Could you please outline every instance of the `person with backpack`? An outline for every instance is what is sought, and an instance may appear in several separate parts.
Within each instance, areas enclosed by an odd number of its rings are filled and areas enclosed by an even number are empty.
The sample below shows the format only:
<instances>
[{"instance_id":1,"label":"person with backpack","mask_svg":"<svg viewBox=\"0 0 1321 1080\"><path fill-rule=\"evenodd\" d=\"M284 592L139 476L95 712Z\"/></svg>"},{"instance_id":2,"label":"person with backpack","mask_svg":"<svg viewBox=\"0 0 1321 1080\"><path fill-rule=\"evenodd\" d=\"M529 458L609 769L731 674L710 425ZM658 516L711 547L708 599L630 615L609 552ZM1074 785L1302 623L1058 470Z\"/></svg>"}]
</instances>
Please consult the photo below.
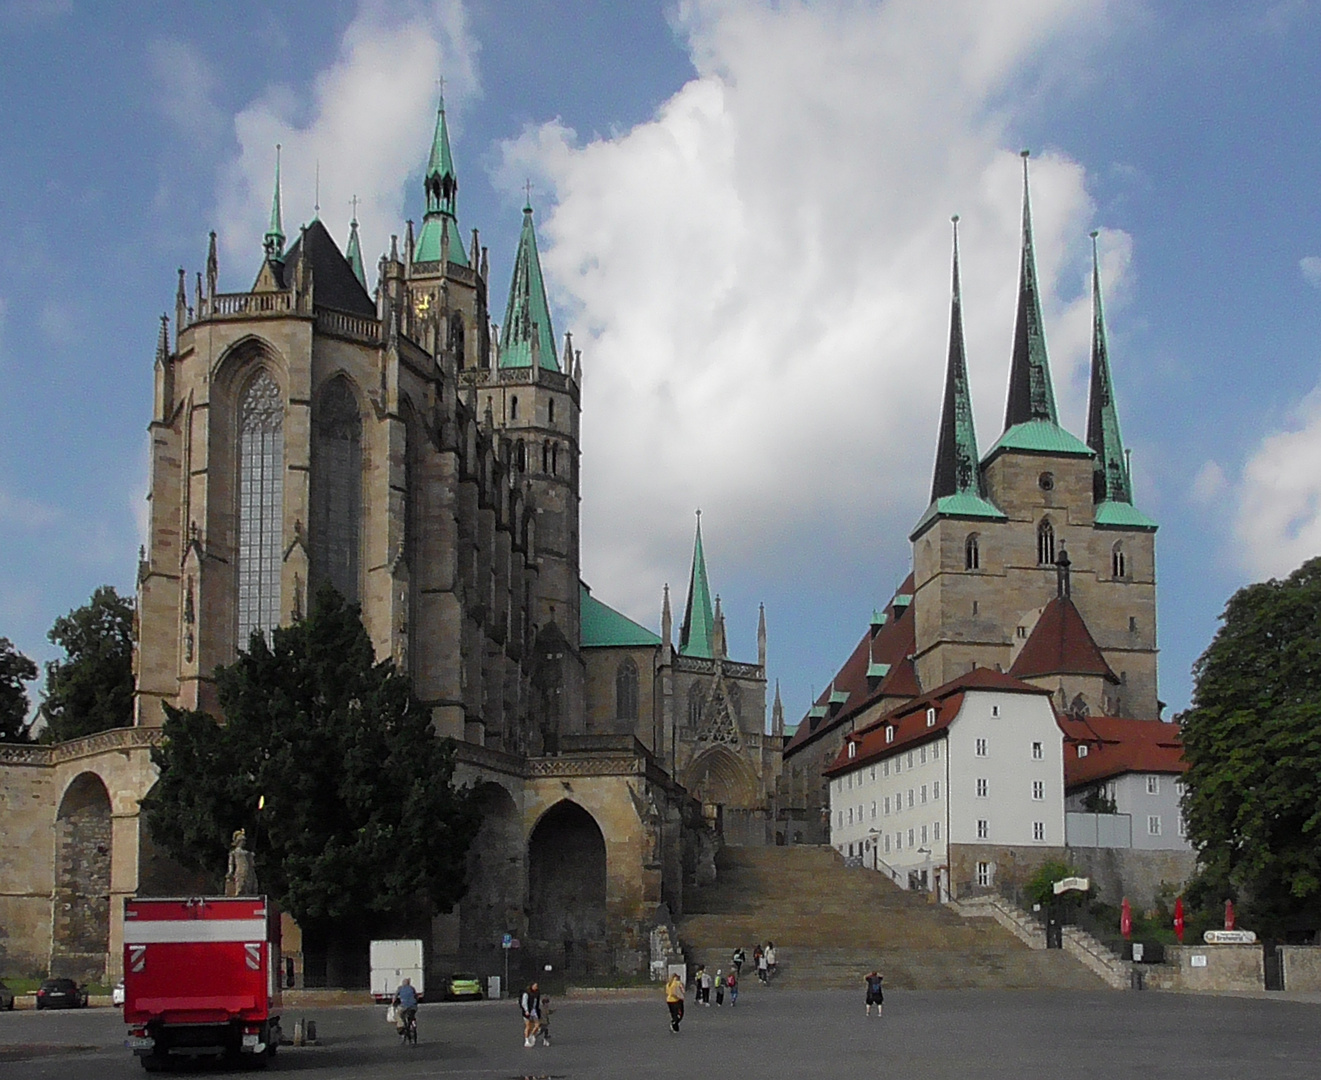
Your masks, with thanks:
<instances>
[{"instance_id":1,"label":"person with backpack","mask_svg":"<svg viewBox=\"0 0 1321 1080\"><path fill-rule=\"evenodd\" d=\"M524 1047L534 1047L541 1020L541 1002L538 982L533 981L525 990L520 999L520 1007L524 1022Z\"/></svg>"},{"instance_id":2,"label":"person with backpack","mask_svg":"<svg viewBox=\"0 0 1321 1080\"><path fill-rule=\"evenodd\" d=\"M734 971L737 975L741 975L741 968L745 962L746 956L744 951L741 947L737 947L733 950L732 957L732 963Z\"/></svg>"},{"instance_id":3,"label":"person with backpack","mask_svg":"<svg viewBox=\"0 0 1321 1080\"><path fill-rule=\"evenodd\" d=\"M678 1034L684 1013L684 1002L686 991L683 979L677 972L673 972L666 985L666 1002L670 1016L671 1031Z\"/></svg>"},{"instance_id":4,"label":"person with backpack","mask_svg":"<svg viewBox=\"0 0 1321 1080\"><path fill-rule=\"evenodd\" d=\"M738 971L732 970L726 977L726 984L729 990L730 995L731 1007L735 1007L737 1003L739 991Z\"/></svg>"},{"instance_id":5,"label":"person with backpack","mask_svg":"<svg viewBox=\"0 0 1321 1080\"><path fill-rule=\"evenodd\" d=\"M883 978L877 971L874 970L865 976L866 992L866 1015L870 1017L872 1005L876 1005L876 1017L881 1018L883 1001L883 992L882 988Z\"/></svg>"}]
</instances>

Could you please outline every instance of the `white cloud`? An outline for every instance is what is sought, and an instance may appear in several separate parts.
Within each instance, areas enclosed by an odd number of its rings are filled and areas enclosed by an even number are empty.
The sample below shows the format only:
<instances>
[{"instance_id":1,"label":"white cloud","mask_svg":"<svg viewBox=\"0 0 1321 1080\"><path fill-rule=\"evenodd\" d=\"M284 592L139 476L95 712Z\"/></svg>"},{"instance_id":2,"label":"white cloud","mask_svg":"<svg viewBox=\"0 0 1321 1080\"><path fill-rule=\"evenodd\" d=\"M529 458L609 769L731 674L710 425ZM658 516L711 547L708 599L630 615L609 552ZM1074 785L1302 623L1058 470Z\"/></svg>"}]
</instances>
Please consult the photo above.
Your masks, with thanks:
<instances>
[{"instance_id":1,"label":"white cloud","mask_svg":"<svg viewBox=\"0 0 1321 1080\"><path fill-rule=\"evenodd\" d=\"M52 523L60 516L57 510L37 500L23 496L15 495L0 488L0 524L12 525L25 530L39 530Z\"/></svg>"},{"instance_id":2,"label":"white cloud","mask_svg":"<svg viewBox=\"0 0 1321 1080\"><path fill-rule=\"evenodd\" d=\"M682 603L673 555L687 548L694 505L708 507L708 536L724 536L727 557L749 564L774 558L788 577L818 560L822 532L876 543L879 527L897 549L925 506L941 395L949 309L949 214L959 212L971 378L983 450L1000 434L1012 333L1018 257L1021 165L1011 135L1021 81L1054 43L1096 29L1098 8L1058 0L1002 5L897 2L758 5L695 1L676 13L698 75L661 106L651 122L585 143L557 120L532 128L504 146L498 181L512 192L532 170L554 191L554 207L541 225L543 264L584 354L584 564L600 594L636 613L653 612L666 569ZM1093 209L1081 165L1050 149L1032 158L1034 224L1051 354L1064 422L1081 432L1090 323L1087 234ZM1119 300L1132 246L1124 233L1108 229L1103 235L1107 296Z\"/></svg>"},{"instance_id":3,"label":"white cloud","mask_svg":"<svg viewBox=\"0 0 1321 1080\"><path fill-rule=\"evenodd\" d=\"M1244 467L1238 491L1239 499L1236 529L1240 552L1246 568L1257 576L1282 576L1297 568L1304 561L1321 553L1321 385L1298 405L1289 428L1267 435Z\"/></svg>"},{"instance_id":4,"label":"white cloud","mask_svg":"<svg viewBox=\"0 0 1321 1080\"><path fill-rule=\"evenodd\" d=\"M1315 256L1306 256L1300 260L1299 266L1305 280L1315 288L1321 289L1321 257Z\"/></svg>"},{"instance_id":5,"label":"white cloud","mask_svg":"<svg viewBox=\"0 0 1321 1080\"><path fill-rule=\"evenodd\" d=\"M218 80L213 66L190 42L165 39L148 44L148 62L158 85L159 95L157 104L163 114L174 123L195 143L205 144L223 133L225 116L213 99Z\"/></svg>"},{"instance_id":6,"label":"white cloud","mask_svg":"<svg viewBox=\"0 0 1321 1080\"><path fill-rule=\"evenodd\" d=\"M1229 481L1222 467L1213 460L1207 460L1194 479L1191 491L1194 501L1207 506L1214 506L1230 489Z\"/></svg>"},{"instance_id":7,"label":"white cloud","mask_svg":"<svg viewBox=\"0 0 1321 1080\"><path fill-rule=\"evenodd\" d=\"M433 128L437 78L443 75L451 124L456 110L477 93L476 44L470 39L461 0L403 3L366 2L341 38L339 56L317 77L306 100L286 86L271 86L235 117L234 126L240 151L224 170L219 190L220 235L224 252L250 275L269 216L276 143L282 145L284 228L292 243L300 224L312 218L319 161L321 218L341 244L346 243L351 197L357 194L365 260L371 268L403 217L407 178L424 158Z\"/></svg>"}]
</instances>

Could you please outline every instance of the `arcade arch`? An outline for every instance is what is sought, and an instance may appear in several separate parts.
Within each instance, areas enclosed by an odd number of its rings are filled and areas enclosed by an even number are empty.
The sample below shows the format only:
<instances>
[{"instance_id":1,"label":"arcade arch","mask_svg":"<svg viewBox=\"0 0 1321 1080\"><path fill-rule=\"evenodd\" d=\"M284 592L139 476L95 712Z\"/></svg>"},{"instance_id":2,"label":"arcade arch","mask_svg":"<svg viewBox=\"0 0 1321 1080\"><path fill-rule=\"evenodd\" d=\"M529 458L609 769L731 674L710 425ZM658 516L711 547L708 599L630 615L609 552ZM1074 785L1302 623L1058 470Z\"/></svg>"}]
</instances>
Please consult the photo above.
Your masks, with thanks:
<instances>
[{"instance_id":1,"label":"arcade arch","mask_svg":"<svg viewBox=\"0 0 1321 1080\"><path fill-rule=\"evenodd\" d=\"M558 958L568 974L581 973L595 966L590 949L603 947L606 936L607 859L604 835L593 816L579 804L564 799L546 811L533 830L528 843L528 935L547 953Z\"/></svg>"},{"instance_id":2,"label":"arcade arch","mask_svg":"<svg viewBox=\"0 0 1321 1080\"><path fill-rule=\"evenodd\" d=\"M113 831L111 798L104 782L95 772L84 772L76 776L65 791L56 815L51 974L82 979L104 979L110 945L110 902Z\"/></svg>"}]
</instances>

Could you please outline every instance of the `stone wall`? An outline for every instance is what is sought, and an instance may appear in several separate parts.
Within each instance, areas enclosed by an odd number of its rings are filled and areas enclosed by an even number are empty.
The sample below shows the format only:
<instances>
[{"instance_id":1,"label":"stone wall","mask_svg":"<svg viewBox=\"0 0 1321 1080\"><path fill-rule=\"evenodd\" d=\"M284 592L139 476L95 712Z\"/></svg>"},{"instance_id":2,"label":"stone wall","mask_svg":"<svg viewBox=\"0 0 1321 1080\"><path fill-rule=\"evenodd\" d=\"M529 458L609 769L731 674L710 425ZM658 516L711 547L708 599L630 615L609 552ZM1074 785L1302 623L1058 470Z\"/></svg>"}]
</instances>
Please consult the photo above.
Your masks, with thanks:
<instances>
[{"instance_id":1,"label":"stone wall","mask_svg":"<svg viewBox=\"0 0 1321 1080\"><path fill-rule=\"evenodd\" d=\"M1281 946L1280 950L1283 966L1285 990L1314 992L1321 991L1321 947L1313 946Z\"/></svg>"},{"instance_id":2,"label":"stone wall","mask_svg":"<svg viewBox=\"0 0 1321 1080\"><path fill-rule=\"evenodd\" d=\"M1150 989L1170 990L1190 992L1259 991L1264 988L1264 959L1261 945L1210 945L1165 947L1165 964L1148 966L1145 970L1146 985ZM1204 963L1193 964L1197 958L1202 958Z\"/></svg>"},{"instance_id":3,"label":"stone wall","mask_svg":"<svg viewBox=\"0 0 1321 1080\"><path fill-rule=\"evenodd\" d=\"M1010 891L1022 887L1039 867L1047 861L1067 861L1069 850L1059 847L1010 847L987 844L950 844L949 849L949 869L954 898L960 898L995 891ZM991 887L978 887L977 882L977 862L991 862L993 874Z\"/></svg>"},{"instance_id":4,"label":"stone wall","mask_svg":"<svg viewBox=\"0 0 1321 1080\"><path fill-rule=\"evenodd\" d=\"M1196 853L1188 851L1163 851L1109 848L1067 848L1063 858L1092 880L1094 896L1105 903L1119 905L1126 896L1136 909L1145 911L1154 907L1162 885L1167 884L1180 891L1196 869Z\"/></svg>"}]
</instances>

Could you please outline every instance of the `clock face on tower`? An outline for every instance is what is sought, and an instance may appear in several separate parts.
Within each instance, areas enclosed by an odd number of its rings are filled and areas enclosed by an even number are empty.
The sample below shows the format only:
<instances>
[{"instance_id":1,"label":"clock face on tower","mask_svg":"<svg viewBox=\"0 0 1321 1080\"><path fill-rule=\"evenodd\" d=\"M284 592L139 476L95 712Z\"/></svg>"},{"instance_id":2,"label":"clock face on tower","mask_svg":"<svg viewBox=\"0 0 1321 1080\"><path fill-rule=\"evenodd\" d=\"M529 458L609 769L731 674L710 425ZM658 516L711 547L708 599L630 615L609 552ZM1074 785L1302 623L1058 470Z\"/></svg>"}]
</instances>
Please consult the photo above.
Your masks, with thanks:
<instances>
[{"instance_id":1,"label":"clock face on tower","mask_svg":"<svg viewBox=\"0 0 1321 1080\"><path fill-rule=\"evenodd\" d=\"M424 317L430 309L431 305L431 297L429 293L423 293L415 299L415 312L420 317Z\"/></svg>"}]
</instances>

